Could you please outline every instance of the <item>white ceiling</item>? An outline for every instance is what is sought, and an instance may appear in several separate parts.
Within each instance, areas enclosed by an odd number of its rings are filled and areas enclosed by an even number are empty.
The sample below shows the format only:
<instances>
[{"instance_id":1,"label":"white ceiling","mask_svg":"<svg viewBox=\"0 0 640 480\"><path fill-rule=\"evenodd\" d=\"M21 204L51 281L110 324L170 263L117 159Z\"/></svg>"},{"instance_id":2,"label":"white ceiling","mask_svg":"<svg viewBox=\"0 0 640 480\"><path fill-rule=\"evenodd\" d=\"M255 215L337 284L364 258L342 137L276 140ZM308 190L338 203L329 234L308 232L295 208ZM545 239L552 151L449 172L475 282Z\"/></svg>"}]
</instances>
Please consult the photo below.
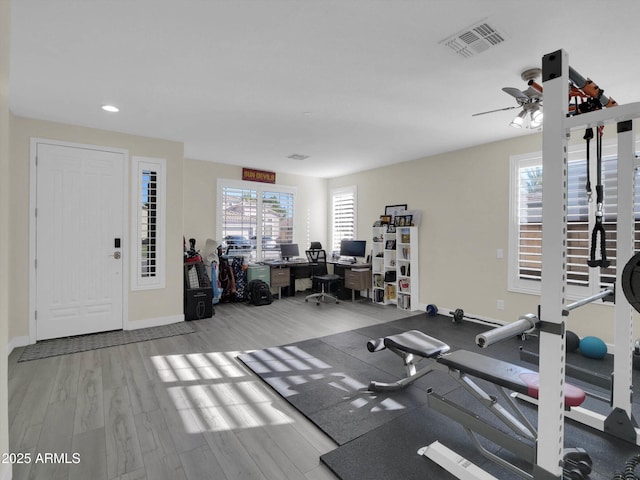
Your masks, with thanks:
<instances>
[{"instance_id":1,"label":"white ceiling","mask_svg":"<svg viewBox=\"0 0 640 480\"><path fill-rule=\"evenodd\" d=\"M473 117L473 113L515 105L515 100L500 90L504 86L527 88L519 74L526 68L540 66L542 55L563 48L568 52L572 67L595 82L620 104L639 101L640 0L538 0L534 2L504 0L12 0L10 108L17 115L184 142L185 157L304 175L332 177L530 133L507 127L518 109ZM506 42L465 59L441 42L482 19L505 35ZM120 107L120 114L107 114L99 108L106 102ZM306 161L288 159L291 154L310 155Z\"/></svg>"}]
</instances>

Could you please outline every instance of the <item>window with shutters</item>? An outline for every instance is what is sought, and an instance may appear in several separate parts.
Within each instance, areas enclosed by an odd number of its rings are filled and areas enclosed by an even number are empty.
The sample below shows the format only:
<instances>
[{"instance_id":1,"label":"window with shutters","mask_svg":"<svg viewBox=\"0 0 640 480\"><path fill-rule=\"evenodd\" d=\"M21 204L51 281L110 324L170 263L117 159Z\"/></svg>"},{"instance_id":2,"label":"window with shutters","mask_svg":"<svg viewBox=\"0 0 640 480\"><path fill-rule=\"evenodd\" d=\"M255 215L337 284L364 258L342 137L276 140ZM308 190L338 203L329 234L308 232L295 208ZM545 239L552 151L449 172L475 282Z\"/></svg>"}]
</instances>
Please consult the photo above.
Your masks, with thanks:
<instances>
[{"instance_id":1,"label":"window with shutters","mask_svg":"<svg viewBox=\"0 0 640 480\"><path fill-rule=\"evenodd\" d=\"M259 183L227 180L219 180L218 189L218 230L224 252L233 254L246 255L254 260L263 260L280 258L280 245L284 243L293 243L294 233L295 188L270 184L263 185Z\"/></svg>"},{"instance_id":2,"label":"window with shutters","mask_svg":"<svg viewBox=\"0 0 640 480\"><path fill-rule=\"evenodd\" d=\"M357 211L356 207L357 203L357 191L355 186L351 186L332 190L330 195L331 201L331 251L335 252L340 250L340 242L344 239L355 239L357 233L356 231Z\"/></svg>"},{"instance_id":3,"label":"window with shutters","mask_svg":"<svg viewBox=\"0 0 640 480\"><path fill-rule=\"evenodd\" d=\"M134 197L132 217L133 224L132 257L133 264L132 273L132 289L141 289L164 288L165 284L165 227L166 161L162 159L141 157L132 157L132 183L133 187L132 198Z\"/></svg>"},{"instance_id":4,"label":"window with shutters","mask_svg":"<svg viewBox=\"0 0 640 480\"><path fill-rule=\"evenodd\" d=\"M612 262L608 268L591 268L586 264L591 254L591 234L595 221L596 198L595 185L596 164L593 150L591 156L592 195L587 194L587 165L584 147L577 146L570 148L567 173L568 178L567 191L568 196L566 261L567 267L567 292L569 296L583 296L592 294L614 283L616 275L617 169L616 146L610 144L603 147L602 168L602 181L604 189L603 225L606 232L607 259ZM511 157L511 209L509 271L509 286L511 290L529 293L540 293L542 258L542 153ZM640 246L640 175L635 174L635 224L636 252ZM596 258L600 258L600 242L596 246Z\"/></svg>"}]
</instances>

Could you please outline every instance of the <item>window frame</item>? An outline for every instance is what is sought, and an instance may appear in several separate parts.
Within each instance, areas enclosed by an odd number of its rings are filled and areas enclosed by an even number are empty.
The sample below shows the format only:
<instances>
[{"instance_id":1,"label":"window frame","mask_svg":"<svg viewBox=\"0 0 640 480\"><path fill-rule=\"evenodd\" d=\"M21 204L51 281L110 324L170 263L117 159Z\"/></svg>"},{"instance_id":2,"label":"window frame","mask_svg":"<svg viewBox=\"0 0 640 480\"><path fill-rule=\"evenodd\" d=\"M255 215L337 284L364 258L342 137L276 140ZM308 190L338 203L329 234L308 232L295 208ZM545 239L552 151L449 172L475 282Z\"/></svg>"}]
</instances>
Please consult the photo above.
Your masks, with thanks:
<instances>
[{"instance_id":1,"label":"window frame","mask_svg":"<svg viewBox=\"0 0 640 480\"><path fill-rule=\"evenodd\" d=\"M542 151L510 156L509 195L509 245L508 268L508 290L513 292L540 295L541 291L541 282L537 280L529 280L520 278L519 273L519 187L519 172L521 168L528 166L542 165ZM574 299L583 298L594 294L602 290L600 268L589 268L588 281L586 285L582 286L567 284L566 289L566 297ZM591 146L590 163L592 191L592 200L587 203L588 209L588 239L590 248L591 234L595 221L596 195L595 188L596 170L595 139ZM586 146L582 144L575 144L568 147L568 162L586 161ZM602 155L603 161L617 156L617 141L603 140ZM607 220L607 197L606 192L604 201L605 209L605 225L611 222ZM639 174L636 169L635 181L638 186ZM609 244L608 251L616 249ZM616 268L623 268L624 265L617 264ZM636 152L640 144L640 140L636 145Z\"/></svg>"},{"instance_id":2,"label":"window frame","mask_svg":"<svg viewBox=\"0 0 640 480\"><path fill-rule=\"evenodd\" d=\"M287 194L293 196L292 205L293 213L292 217L291 238L295 244L296 232L295 218L298 206L297 187L273 183L265 183L219 178L217 181L217 188L216 229L216 235L221 246L224 242L223 221L224 215L223 210L223 192L225 188L229 188L256 192L256 223L255 227L256 235L256 243L255 248L251 248L247 250L237 250L238 255L250 254L250 256L255 256L255 260L260 261L264 259L264 253L262 247L262 243L263 230L265 225L263 221L263 196L265 192L270 193ZM274 251L280 252L279 248Z\"/></svg>"},{"instance_id":3,"label":"window frame","mask_svg":"<svg viewBox=\"0 0 640 480\"><path fill-rule=\"evenodd\" d=\"M131 190L131 217L132 225L131 248L131 290L139 290L162 289L166 287L166 185L167 178L166 171L166 159L140 156L132 156L131 169ZM153 171L157 173L156 190L156 259L155 271L153 275L143 275L142 268L142 261L141 240L143 225L142 217L143 191L142 184L144 171Z\"/></svg>"}]
</instances>

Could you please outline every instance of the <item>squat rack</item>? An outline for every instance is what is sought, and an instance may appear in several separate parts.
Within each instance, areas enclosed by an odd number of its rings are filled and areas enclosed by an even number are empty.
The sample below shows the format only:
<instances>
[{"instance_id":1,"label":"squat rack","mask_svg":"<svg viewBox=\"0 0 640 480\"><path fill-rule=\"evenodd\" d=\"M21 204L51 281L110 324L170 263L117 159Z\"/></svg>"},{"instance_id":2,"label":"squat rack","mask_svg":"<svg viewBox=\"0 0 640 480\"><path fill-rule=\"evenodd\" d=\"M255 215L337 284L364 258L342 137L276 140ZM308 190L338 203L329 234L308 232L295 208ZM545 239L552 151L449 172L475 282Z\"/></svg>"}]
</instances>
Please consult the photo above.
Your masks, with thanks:
<instances>
[{"instance_id":1,"label":"squat rack","mask_svg":"<svg viewBox=\"0 0 640 480\"><path fill-rule=\"evenodd\" d=\"M566 356L565 347L565 297L567 278L566 254L568 197L567 192L568 140L572 130L591 128L613 123L617 123L618 149L617 176L618 180L616 285L620 286L624 262L633 257L634 203L635 137L633 119L640 117L640 102L569 116L569 86L570 80L568 56L565 51L560 50L544 55L542 61L542 78L544 95L542 245L542 276L540 310L540 353L539 372L540 384L539 407L538 432L537 457L534 469L534 479L562 479L562 457L564 445L564 389ZM577 407L566 415L592 427L640 445L640 432L633 419L631 411L632 345L633 341L632 308L624 295L616 295L614 319L614 373L612 389L612 410L608 417Z\"/></svg>"}]
</instances>

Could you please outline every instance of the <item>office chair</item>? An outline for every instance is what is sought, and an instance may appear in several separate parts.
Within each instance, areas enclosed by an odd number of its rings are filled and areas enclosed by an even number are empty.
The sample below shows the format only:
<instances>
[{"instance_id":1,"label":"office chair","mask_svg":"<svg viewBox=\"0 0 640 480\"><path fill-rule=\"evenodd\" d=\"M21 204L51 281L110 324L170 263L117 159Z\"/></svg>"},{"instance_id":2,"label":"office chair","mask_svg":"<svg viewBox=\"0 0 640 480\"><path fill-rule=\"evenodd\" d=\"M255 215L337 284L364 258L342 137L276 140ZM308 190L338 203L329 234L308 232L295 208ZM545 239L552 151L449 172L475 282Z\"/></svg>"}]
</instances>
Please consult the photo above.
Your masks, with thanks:
<instances>
[{"instance_id":1,"label":"office chair","mask_svg":"<svg viewBox=\"0 0 640 480\"><path fill-rule=\"evenodd\" d=\"M332 284L343 279L338 275L328 273L325 250L321 249L306 250L306 254L310 268L310 277L312 280L312 285L320 284L321 291L306 296L305 303L311 298L315 299L317 305L326 298L334 300L336 304L339 303L338 298L330 294Z\"/></svg>"}]
</instances>

